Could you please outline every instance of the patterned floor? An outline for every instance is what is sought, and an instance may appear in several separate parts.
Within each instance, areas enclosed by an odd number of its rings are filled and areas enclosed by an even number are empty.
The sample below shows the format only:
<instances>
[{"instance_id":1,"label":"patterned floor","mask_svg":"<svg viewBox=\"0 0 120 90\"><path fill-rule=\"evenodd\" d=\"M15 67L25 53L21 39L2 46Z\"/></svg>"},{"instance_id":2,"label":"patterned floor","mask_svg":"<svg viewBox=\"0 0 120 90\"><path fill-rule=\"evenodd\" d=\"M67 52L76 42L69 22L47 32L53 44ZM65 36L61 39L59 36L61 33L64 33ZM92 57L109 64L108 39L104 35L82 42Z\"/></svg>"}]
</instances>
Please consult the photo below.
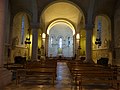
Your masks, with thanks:
<instances>
[{"instance_id":1,"label":"patterned floor","mask_svg":"<svg viewBox=\"0 0 120 90\"><path fill-rule=\"evenodd\" d=\"M54 86L50 84L51 82L47 80L47 82L45 81L36 82L32 81L25 81L21 83L18 85L15 84L15 81L13 81L10 85L6 86L4 90L71 90L74 88L71 89L71 84L70 73L68 68L66 62L58 62L57 65L57 76L55 84L55 86ZM102 85L103 86L99 86L95 85L93 86L86 86L82 89L85 90L113 90L115 89L111 89L107 87Z\"/></svg>"}]
</instances>

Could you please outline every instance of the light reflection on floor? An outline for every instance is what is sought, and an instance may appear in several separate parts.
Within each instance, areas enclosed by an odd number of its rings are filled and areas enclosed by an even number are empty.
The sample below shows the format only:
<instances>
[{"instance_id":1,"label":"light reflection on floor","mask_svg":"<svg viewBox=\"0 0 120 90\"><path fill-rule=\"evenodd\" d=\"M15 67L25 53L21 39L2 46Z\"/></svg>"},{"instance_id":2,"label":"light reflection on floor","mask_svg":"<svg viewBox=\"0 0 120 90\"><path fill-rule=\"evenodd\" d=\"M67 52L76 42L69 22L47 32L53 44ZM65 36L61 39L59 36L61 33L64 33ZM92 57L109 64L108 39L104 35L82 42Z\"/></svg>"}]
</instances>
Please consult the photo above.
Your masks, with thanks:
<instances>
[{"instance_id":1,"label":"light reflection on floor","mask_svg":"<svg viewBox=\"0 0 120 90\"><path fill-rule=\"evenodd\" d=\"M14 80L12 83L13 84L11 84L7 86L6 86L4 90L71 90L71 84L70 73L68 68L66 62L58 62L57 67L57 76L55 84L55 86L51 85L50 86L50 82L46 82L44 83L48 85L40 85L40 84L36 82L32 82L28 81L27 83L27 81L20 83L22 84L16 85ZM83 90L115 90L113 89L108 89L107 87L99 86L94 86L90 87L92 86L86 86L88 87L84 87ZM101 89L98 89L99 88Z\"/></svg>"}]
</instances>

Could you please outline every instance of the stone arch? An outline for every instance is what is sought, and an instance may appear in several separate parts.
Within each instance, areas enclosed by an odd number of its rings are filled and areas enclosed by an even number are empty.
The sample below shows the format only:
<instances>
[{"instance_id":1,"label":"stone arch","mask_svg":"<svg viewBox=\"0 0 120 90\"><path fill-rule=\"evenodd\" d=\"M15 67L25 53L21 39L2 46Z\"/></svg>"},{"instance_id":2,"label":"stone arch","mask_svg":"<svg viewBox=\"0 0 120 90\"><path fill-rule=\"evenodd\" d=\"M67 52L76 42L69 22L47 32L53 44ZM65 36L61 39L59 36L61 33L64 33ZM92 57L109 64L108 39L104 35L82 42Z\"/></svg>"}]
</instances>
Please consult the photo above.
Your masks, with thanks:
<instances>
[{"instance_id":1,"label":"stone arch","mask_svg":"<svg viewBox=\"0 0 120 90\"><path fill-rule=\"evenodd\" d=\"M21 12L19 12L14 15L12 25L12 29L10 35L11 33L11 38L10 36L12 44L11 48L12 46L11 60L14 60L15 56L24 56L29 57L29 54L31 54L31 51L27 50L29 49L25 47L26 45L25 46L25 41L26 39L29 35L28 29L30 29L30 22L31 18L29 14L23 11ZM23 30L25 31L22 31L22 19L23 17L21 16L24 16L24 29ZM23 32L25 33L22 33ZM15 42L17 43L14 43Z\"/></svg>"},{"instance_id":2,"label":"stone arch","mask_svg":"<svg viewBox=\"0 0 120 90\"><path fill-rule=\"evenodd\" d=\"M73 1L54 1L50 3L45 6L46 7L40 10L42 10L41 13L39 12L40 21L41 23L40 24L41 24L43 23L41 22L45 22L43 21L42 20L42 16L45 11L46 10L52 5L59 3L63 3L62 2L70 5L74 7L81 13L83 18L84 18L83 21L84 19L83 23L84 21L84 28L85 26L85 18L86 14L85 10L82 10L78 4L79 3L77 3ZM65 18L56 18L59 19L64 19L65 21L65 19L73 24L73 26L75 26L72 21L69 20ZM55 20L55 19L51 21L50 22L47 26L49 26L50 23ZM46 30L48 28L46 27L42 29ZM41 25L42 27L43 25ZM79 26L79 25L78 24L78 26Z\"/></svg>"},{"instance_id":3,"label":"stone arch","mask_svg":"<svg viewBox=\"0 0 120 90\"><path fill-rule=\"evenodd\" d=\"M50 28L48 46L48 58L49 56L58 57L60 54L60 56L69 57L73 57L73 51L72 53L73 49L73 32L71 28L67 25L63 23L59 22L57 22L59 23L55 25L51 28ZM59 48L59 44L60 42L59 41L61 37L62 41L62 48ZM51 38L53 35L53 41L51 46ZM61 51L62 49L61 55L59 51ZM69 36L69 40L68 38Z\"/></svg>"},{"instance_id":4,"label":"stone arch","mask_svg":"<svg viewBox=\"0 0 120 90\"><path fill-rule=\"evenodd\" d=\"M71 22L71 21L64 19L56 19L52 21L47 27L47 34L49 34L49 32L50 28L51 28L56 24L60 22L62 22L69 26L73 31L73 35L75 35L75 30L76 30L74 26Z\"/></svg>"},{"instance_id":5,"label":"stone arch","mask_svg":"<svg viewBox=\"0 0 120 90\"><path fill-rule=\"evenodd\" d=\"M31 17L32 18L30 14L24 11L21 11L17 12L15 15L14 13L13 19L17 16L21 14L26 14L27 17L29 21L31 21Z\"/></svg>"},{"instance_id":6,"label":"stone arch","mask_svg":"<svg viewBox=\"0 0 120 90\"><path fill-rule=\"evenodd\" d=\"M106 14L103 13L97 13L96 15L94 15L94 17L93 17L93 21L95 21L95 20L97 16L102 16L105 17L108 21L111 22L111 20L110 20L110 16ZM111 23L110 23L111 24Z\"/></svg>"},{"instance_id":7,"label":"stone arch","mask_svg":"<svg viewBox=\"0 0 120 90\"><path fill-rule=\"evenodd\" d=\"M31 12L28 10L23 9L19 9L15 11L14 12L11 16L12 21L13 20L15 16L22 12L22 13L26 13L30 21L32 20L33 16L32 12Z\"/></svg>"},{"instance_id":8,"label":"stone arch","mask_svg":"<svg viewBox=\"0 0 120 90\"><path fill-rule=\"evenodd\" d=\"M51 5L56 3L63 2L69 3L73 5L81 11L84 17L85 16L86 18L87 14L87 13L85 9L80 5L79 1L72 0L70 1L64 1L60 0L56 1L53 0L52 2L50 1L48 1L48 3L43 5L41 8L41 10L40 10L38 15L41 17L42 13Z\"/></svg>"},{"instance_id":9,"label":"stone arch","mask_svg":"<svg viewBox=\"0 0 120 90\"><path fill-rule=\"evenodd\" d=\"M22 16L24 16L25 21L24 34L24 40L26 35L27 35L28 31L28 30L30 27L30 20L29 15L25 12L19 12L14 16L13 21L13 26L12 30L13 28L12 33L12 38L18 37L19 41L20 41L20 37L21 33L20 35L21 29L21 28L22 22L21 24L22 20ZM20 42L18 43L20 46Z\"/></svg>"},{"instance_id":10,"label":"stone arch","mask_svg":"<svg viewBox=\"0 0 120 90\"><path fill-rule=\"evenodd\" d=\"M107 15L103 14L99 14L101 15L97 15L95 19L95 26L93 30L93 34L92 43L93 47L92 45L93 51L93 60L96 62L98 62L94 60L97 60L101 58L101 57L105 58L109 58L109 63L112 63L112 57L111 59L112 55L111 53L113 52L110 51L111 47L111 37L112 39L111 34L112 34L111 31L111 20L110 19ZM99 34L97 30L98 28L98 23L99 19L101 22L101 29L100 34L101 40L101 44L99 47L98 44L95 43L97 38L97 34Z\"/></svg>"},{"instance_id":11,"label":"stone arch","mask_svg":"<svg viewBox=\"0 0 120 90\"><path fill-rule=\"evenodd\" d=\"M38 13L42 15L39 15L40 17L41 30L44 30L42 31L48 34L50 32L47 32L50 25L51 27L53 23L53 25L57 22L63 22L67 24L67 26L69 25L73 31L73 36L72 34L73 38L69 40L72 40L71 43L74 43L70 46L74 49L71 49L71 52L73 52L71 55L71 57L73 57L76 51L75 52L76 43L74 35L76 35L76 33L80 33L81 27L80 29L81 19L82 21L82 27L83 25L82 30L85 26L85 13L83 11L78 5L78 2L77 4L71 1L55 1L51 3L49 3L47 4L44 9L39 9L43 11L40 13L40 12ZM61 13L59 14L55 14L50 11L54 8L55 9L56 9L55 7L57 6L61 9L60 10ZM65 9L60 6L65 5L66 7L66 4L69 9L67 9L71 11L69 12L67 12L67 10L63 10ZM75 14L74 16L71 12L72 12ZM71 13L73 16L71 17L70 18L71 14L70 16ZM73 17L76 17L76 19L73 19ZM58 11L59 9L57 8L57 10L54 11ZM68 13L66 15L65 11L66 12ZM49 45L48 42L47 45ZM58 13L59 13L59 12L55 12ZM47 53L47 48L46 51ZM48 17L50 18L47 18Z\"/></svg>"}]
</instances>

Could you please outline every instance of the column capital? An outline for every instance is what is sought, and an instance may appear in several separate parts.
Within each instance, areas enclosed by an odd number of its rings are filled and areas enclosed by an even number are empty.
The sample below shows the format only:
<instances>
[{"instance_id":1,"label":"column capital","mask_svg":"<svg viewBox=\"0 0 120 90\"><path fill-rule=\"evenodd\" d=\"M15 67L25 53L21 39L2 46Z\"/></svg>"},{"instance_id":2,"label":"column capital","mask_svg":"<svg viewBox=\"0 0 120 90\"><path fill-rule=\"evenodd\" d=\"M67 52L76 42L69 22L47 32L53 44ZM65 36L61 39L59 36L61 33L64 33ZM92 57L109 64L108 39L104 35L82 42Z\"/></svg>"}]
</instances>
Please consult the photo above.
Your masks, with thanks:
<instances>
[{"instance_id":1,"label":"column capital","mask_svg":"<svg viewBox=\"0 0 120 90\"><path fill-rule=\"evenodd\" d=\"M94 24L86 24L85 28L87 29L85 30L93 30L94 26Z\"/></svg>"},{"instance_id":2,"label":"column capital","mask_svg":"<svg viewBox=\"0 0 120 90\"><path fill-rule=\"evenodd\" d=\"M30 24L32 29L36 29L40 28L40 23L39 22L33 23L35 22L31 22L31 24Z\"/></svg>"}]
</instances>

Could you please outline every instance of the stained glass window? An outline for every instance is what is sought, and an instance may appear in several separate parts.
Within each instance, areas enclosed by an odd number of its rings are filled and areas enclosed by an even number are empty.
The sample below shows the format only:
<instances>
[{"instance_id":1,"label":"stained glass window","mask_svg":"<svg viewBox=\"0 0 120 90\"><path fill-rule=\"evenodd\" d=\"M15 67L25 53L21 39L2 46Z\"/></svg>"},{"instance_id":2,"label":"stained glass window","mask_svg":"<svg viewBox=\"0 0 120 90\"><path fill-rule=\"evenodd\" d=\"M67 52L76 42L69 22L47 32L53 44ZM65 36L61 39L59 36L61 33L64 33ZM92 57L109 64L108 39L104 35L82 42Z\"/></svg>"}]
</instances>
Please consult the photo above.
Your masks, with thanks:
<instances>
[{"instance_id":1,"label":"stained glass window","mask_svg":"<svg viewBox=\"0 0 120 90\"><path fill-rule=\"evenodd\" d=\"M22 20L21 33L21 44L23 44L24 40L24 31L25 23L24 16L22 16Z\"/></svg>"},{"instance_id":2,"label":"stained glass window","mask_svg":"<svg viewBox=\"0 0 120 90\"><path fill-rule=\"evenodd\" d=\"M101 39L101 35L102 25L102 17L98 17L98 35L99 39Z\"/></svg>"},{"instance_id":3,"label":"stained glass window","mask_svg":"<svg viewBox=\"0 0 120 90\"><path fill-rule=\"evenodd\" d=\"M51 41L51 46L54 46L52 45L53 43L53 37L51 37L50 43Z\"/></svg>"},{"instance_id":4,"label":"stained glass window","mask_svg":"<svg viewBox=\"0 0 120 90\"><path fill-rule=\"evenodd\" d=\"M62 38L60 38L59 41L59 48L62 48Z\"/></svg>"},{"instance_id":5,"label":"stained glass window","mask_svg":"<svg viewBox=\"0 0 120 90\"><path fill-rule=\"evenodd\" d=\"M97 36L95 44L98 45L98 49L99 47L99 45L100 47L102 42L101 41L101 36L102 24L102 17L100 16L98 17L97 30Z\"/></svg>"}]
</instances>

